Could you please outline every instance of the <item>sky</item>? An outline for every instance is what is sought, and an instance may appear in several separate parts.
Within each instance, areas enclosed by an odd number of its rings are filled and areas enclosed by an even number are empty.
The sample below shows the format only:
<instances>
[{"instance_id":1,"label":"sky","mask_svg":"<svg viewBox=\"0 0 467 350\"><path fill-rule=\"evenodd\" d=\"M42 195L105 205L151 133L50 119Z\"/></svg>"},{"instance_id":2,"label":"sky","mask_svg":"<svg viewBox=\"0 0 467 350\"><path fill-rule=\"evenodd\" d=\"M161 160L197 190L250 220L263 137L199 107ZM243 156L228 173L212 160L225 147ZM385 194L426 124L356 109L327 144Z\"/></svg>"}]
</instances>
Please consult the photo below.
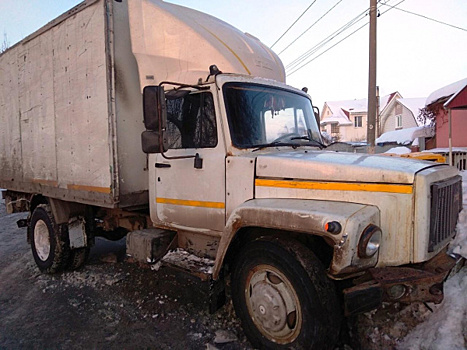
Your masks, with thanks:
<instances>
[{"instance_id":1,"label":"sky","mask_svg":"<svg viewBox=\"0 0 467 350\"><path fill-rule=\"evenodd\" d=\"M286 67L360 14L362 19L353 26L336 37L309 58L314 60L295 72L287 68L287 83L298 88L307 86L315 104L321 109L325 101L358 99L368 97L368 46L369 26L364 27L339 43L343 38L370 20L367 14L370 0L203 0L166 0L170 2L196 9L224 20L242 31L252 34L268 46L272 46L302 13L300 19L273 48ZM444 86L467 77L467 0L381 0L377 28L377 82L382 96L398 90L404 98L416 97L426 97L432 92ZM76 0L0 0L0 35L5 33L11 46L51 20L80 2ZM396 5L400 9L408 11L446 23L450 26L407 13L390 7ZM284 51L280 53L310 26L306 33ZM315 24L318 19L335 5L333 9Z\"/></svg>"}]
</instances>

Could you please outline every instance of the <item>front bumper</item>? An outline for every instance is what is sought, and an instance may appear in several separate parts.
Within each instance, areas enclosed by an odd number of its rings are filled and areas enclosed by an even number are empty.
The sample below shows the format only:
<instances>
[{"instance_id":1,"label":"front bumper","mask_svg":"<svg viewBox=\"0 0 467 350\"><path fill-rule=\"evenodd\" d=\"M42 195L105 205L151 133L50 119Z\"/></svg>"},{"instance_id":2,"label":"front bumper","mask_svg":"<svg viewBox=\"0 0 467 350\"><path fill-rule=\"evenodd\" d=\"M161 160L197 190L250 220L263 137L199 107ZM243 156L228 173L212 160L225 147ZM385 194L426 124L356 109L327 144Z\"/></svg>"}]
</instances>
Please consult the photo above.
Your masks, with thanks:
<instances>
[{"instance_id":1,"label":"front bumper","mask_svg":"<svg viewBox=\"0 0 467 350\"><path fill-rule=\"evenodd\" d=\"M368 270L366 274L353 282L357 285L343 290L344 296L345 315L351 315L369 311L377 308L381 306L382 302L401 302L405 303L418 302L429 302L440 303L443 299L444 295L443 290L443 284L449 275L460 270L465 263L465 259L459 256L454 256L448 255L444 250L430 260L424 263L414 265L399 267L391 267L373 268Z\"/></svg>"}]
</instances>

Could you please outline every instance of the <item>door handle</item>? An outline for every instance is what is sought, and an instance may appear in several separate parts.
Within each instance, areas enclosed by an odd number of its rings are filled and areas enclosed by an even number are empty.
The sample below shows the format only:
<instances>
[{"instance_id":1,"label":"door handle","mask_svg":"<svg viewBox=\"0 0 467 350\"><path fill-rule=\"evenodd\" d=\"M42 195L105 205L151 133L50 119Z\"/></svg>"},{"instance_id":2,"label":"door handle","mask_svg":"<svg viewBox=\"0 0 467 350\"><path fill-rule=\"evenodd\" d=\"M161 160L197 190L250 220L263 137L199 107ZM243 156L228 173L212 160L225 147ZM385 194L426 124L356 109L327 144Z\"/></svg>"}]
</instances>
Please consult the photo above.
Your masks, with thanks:
<instances>
[{"instance_id":1,"label":"door handle","mask_svg":"<svg viewBox=\"0 0 467 350\"><path fill-rule=\"evenodd\" d=\"M170 164L164 163L155 163L155 167L158 168L170 168L171 166Z\"/></svg>"}]
</instances>

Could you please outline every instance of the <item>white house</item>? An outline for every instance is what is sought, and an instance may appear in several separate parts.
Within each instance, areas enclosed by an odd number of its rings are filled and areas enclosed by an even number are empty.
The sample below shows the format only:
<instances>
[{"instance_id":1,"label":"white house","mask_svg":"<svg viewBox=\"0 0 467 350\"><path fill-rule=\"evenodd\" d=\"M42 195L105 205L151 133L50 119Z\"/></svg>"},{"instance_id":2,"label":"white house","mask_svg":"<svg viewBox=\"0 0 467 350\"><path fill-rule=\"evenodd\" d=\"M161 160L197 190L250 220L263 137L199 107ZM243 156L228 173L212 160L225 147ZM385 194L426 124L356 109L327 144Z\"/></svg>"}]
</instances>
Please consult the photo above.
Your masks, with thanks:
<instances>
[{"instance_id":1,"label":"white house","mask_svg":"<svg viewBox=\"0 0 467 350\"><path fill-rule=\"evenodd\" d=\"M366 141L367 137L367 107L368 103L366 98L357 100L333 101L325 102L322 112L321 119L321 130L331 135L334 141L357 142ZM380 111L385 109L388 104L395 99L401 97L400 93L396 92L389 95L384 96L380 98Z\"/></svg>"}]
</instances>

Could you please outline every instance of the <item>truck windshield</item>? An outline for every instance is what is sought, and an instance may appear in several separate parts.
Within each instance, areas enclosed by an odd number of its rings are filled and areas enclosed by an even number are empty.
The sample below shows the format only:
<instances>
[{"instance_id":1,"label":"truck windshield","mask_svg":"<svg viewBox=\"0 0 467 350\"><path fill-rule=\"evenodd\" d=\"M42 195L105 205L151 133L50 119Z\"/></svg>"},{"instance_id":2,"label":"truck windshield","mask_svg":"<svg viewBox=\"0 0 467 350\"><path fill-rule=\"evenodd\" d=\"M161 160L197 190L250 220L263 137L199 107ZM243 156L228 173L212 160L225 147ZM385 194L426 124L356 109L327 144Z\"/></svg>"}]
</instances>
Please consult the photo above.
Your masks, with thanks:
<instances>
[{"instance_id":1,"label":"truck windshield","mask_svg":"<svg viewBox=\"0 0 467 350\"><path fill-rule=\"evenodd\" d=\"M226 83L223 88L224 99L226 103L227 116L233 145L239 148L251 148L264 146L269 144L278 145L294 145L307 144L316 145L321 139L318 126L315 118L310 100L304 96L288 91L263 85L244 83Z\"/></svg>"}]
</instances>

